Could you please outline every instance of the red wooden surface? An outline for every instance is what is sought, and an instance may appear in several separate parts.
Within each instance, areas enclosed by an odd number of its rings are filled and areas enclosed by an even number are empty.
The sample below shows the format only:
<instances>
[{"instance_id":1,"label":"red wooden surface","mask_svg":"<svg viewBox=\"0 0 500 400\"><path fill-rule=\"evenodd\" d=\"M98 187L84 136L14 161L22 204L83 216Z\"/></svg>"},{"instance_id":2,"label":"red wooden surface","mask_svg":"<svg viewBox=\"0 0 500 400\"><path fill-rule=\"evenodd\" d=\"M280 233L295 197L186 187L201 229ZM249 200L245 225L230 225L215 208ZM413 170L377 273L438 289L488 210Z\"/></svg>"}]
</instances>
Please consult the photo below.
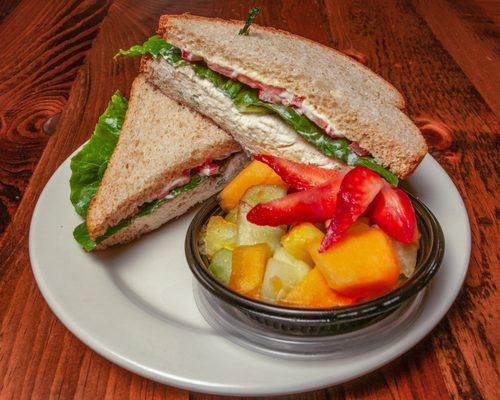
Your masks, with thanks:
<instances>
[{"instance_id":1,"label":"red wooden surface","mask_svg":"<svg viewBox=\"0 0 500 400\"><path fill-rule=\"evenodd\" d=\"M120 88L125 94L137 71L138 62L112 63L112 56L116 49L140 42L154 32L159 14L189 12L202 15L243 18L252 5L263 6L258 23L285 29L342 50L358 58L400 88L407 100L409 114L423 128L434 155L451 176L463 197L471 220L473 248L469 273L462 293L446 317L424 341L393 363L367 376L344 385L297 396L301 398L378 399L499 398L498 350L499 346L498 245L497 204L499 159L498 150L500 98L498 22L500 18L499 3L491 0L463 1L442 0L316 1L190 1L178 2L158 0L70 1L5 0L0 3L0 249L0 398L205 398L209 396L183 391L152 382L117 367L90 350L65 329L48 308L35 284L29 263L27 234L34 205L44 185L61 162L90 135L96 120L113 92Z\"/></svg>"}]
</instances>

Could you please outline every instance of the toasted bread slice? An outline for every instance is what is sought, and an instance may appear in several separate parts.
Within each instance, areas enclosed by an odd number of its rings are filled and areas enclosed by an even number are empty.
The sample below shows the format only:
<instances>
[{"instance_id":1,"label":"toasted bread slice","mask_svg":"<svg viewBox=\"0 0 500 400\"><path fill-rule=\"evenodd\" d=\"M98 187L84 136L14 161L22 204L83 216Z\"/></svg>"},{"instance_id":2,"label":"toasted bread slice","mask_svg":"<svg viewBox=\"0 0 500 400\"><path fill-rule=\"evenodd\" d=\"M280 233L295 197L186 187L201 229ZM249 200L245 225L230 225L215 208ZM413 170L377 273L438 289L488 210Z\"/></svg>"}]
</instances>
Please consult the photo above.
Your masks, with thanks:
<instances>
[{"instance_id":1,"label":"toasted bread slice","mask_svg":"<svg viewBox=\"0 0 500 400\"><path fill-rule=\"evenodd\" d=\"M369 151L376 160L402 178L408 176L416 167L427 151L425 142L418 129L401 110L404 106L403 97L393 86L361 64L339 52L312 41L284 31L252 24L249 35L237 35L244 21L223 20L187 15L165 15L160 18L159 32L169 43L202 58L207 62L230 68L236 72L267 85L283 88L289 92L305 98L304 104L318 116L333 126L334 132L358 143L363 148ZM244 147L247 141L243 138L241 142ZM209 109L204 114L211 116Z\"/></svg>"},{"instance_id":2,"label":"toasted bread slice","mask_svg":"<svg viewBox=\"0 0 500 400\"><path fill-rule=\"evenodd\" d=\"M104 234L108 228L114 226L120 221L135 214L140 206L155 199L169 181L180 176L185 171L198 166L208 160L222 158L240 150L238 144L225 132L208 119L186 107L170 99L148 82L143 75L139 75L132 85L128 109L118 142L110 160L98 190L89 207L86 222L90 238L94 239Z\"/></svg>"}]
</instances>

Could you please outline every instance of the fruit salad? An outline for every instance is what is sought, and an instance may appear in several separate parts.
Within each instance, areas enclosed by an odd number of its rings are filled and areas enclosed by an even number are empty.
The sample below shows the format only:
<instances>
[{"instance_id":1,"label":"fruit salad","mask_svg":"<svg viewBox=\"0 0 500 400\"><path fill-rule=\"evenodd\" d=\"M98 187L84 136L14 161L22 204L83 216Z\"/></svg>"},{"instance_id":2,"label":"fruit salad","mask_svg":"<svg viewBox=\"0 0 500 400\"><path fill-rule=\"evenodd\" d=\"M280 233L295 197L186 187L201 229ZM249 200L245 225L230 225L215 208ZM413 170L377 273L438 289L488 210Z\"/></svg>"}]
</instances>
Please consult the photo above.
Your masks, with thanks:
<instances>
[{"instance_id":1,"label":"fruit salad","mask_svg":"<svg viewBox=\"0 0 500 400\"><path fill-rule=\"evenodd\" d=\"M362 166L341 170L332 170L301 164L261 153L228 184L218 197L223 214L211 216L203 230L200 241L201 250L208 260L208 269L215 279L237 293L250 298L285 306L305 308L326 308L346 306L372 299L392 291L414 273L419 245L415 213L410 200L403 191L393 186L374 172Z\"/></svg>"}]
</instances>

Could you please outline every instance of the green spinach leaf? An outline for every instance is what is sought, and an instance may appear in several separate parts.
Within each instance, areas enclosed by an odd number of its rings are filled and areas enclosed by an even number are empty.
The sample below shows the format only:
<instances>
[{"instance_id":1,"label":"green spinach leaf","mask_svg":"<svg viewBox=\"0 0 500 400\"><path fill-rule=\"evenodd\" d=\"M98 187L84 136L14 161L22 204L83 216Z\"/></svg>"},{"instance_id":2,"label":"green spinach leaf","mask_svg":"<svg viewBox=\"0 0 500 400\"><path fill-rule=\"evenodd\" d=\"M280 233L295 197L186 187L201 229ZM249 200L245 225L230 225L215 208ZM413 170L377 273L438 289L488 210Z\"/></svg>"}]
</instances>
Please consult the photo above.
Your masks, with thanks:
<instances>
[{"instance_id":1,"label":"green spinach leaf","mask_svg":"<svg viewBox=\"0 0 500 400\"><path fill-rule=\"evenodd\" d=\"M100 117L91 138L75 156L71 160L70 168L72 172L70 180L70 199L77 213L85 218L90 201L96 192L112 153L116 145L128 105L127 101L118 90L112 97L105 111Z\"/></svg>"}]
</instances>

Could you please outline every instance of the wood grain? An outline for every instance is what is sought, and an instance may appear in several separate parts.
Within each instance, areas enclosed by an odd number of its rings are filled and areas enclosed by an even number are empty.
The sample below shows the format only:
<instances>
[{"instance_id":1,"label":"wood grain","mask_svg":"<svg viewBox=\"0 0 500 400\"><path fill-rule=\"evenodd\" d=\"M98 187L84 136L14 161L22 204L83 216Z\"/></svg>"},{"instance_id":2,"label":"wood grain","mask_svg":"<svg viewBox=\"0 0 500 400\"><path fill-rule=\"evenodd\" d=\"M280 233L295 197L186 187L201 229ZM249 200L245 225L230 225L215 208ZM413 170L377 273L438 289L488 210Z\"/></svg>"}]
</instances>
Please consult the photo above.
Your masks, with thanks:
<instances>
[{"instance_id":1,"label":"wood grain","mask_svg":"<svg viewBox=\"0 0 500 400\"><path fill-rule=\"evenodd\" d=\"M49 138L53 134L78 69L82 65L86 51L89 49L109 6L108 2L80 1L76 0L63 2L37 2L36 8L31 1L16 2L11 0L0 4L0 39L0 54L4 55L0 64L0 156L0 237L6 228L20 202L26 187Z\"/></svg>"},{"instance_id":2,"label":"wood grain","mask_svg":"<svg viewBox=\"0 0 500 400\"><path fill-rule=\"evenodd\" d=\"M27 232L32 211L41 190L58 165L80 144L87 139L97 118L116 89L126 92L137 71L137 60L115 63L110 60L116 49L140 42L154 32L159 14L189 12L200 15L242 18L252 5L264 5L259 23L286 29L342 50L364 62L401 89L408 101L408 112L422 127L432 146L432 152L454 180L465 201L472 227L473 249L470 270L465 287L452 309L429 337L395 362L367 376L344 385L292 397L304 399L442 399L498 399L499 300L497 287L499 263L495 240L498 233L496 210L498 187L498 120L493 113L499 94L488 85L489 66L476 56L468 60L464 55L496 51L491 36L477 28L491 24L485 11L490 5L475 6L462 1L458 5L442 1L428 3L407 0L369 1L206 1L166 2L162 0L115 0L112 5L100 2L47 2L11 0L0 4L0 50L9 55L0 66L0 227L5 230L0 243L0 398L82 398L204 399L213 397L172 388L141 378L108 362L77 340L51 313L36 286L29 265ZM16 37L31 37L33 42L26 49L13 45L24 42ZM455 31L446 31L447 22Z\"/></svg>"},{"instance_id":3,"label":"wood grain","mask_svg":"<svg viewBox=\"0 0 500 400\"><path fill-rule=\"evenodd\" d=\"M500 28L492 17L490 17L482 7L468 1L424 0L414 1L417 12L421 15L445 48L455 60L494 112L500 116L500 67ZM477 68L478 63L482 64L481 68Z\"/></svg>"}]
</instances>

